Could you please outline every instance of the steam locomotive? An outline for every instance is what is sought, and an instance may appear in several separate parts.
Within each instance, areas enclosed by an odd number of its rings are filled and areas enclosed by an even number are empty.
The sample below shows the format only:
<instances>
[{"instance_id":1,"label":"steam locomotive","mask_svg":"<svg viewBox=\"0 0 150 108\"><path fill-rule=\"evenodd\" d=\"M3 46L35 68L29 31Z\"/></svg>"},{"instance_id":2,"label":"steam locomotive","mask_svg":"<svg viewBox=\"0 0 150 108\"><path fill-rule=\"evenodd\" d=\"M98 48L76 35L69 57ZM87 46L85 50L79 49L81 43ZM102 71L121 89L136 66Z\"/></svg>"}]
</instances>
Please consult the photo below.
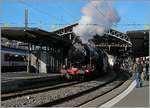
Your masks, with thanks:
<instances>
[{"instance_id":1,"label":"steam locomotive","mask_svg":"<svg viewBox=\"0 0 150 108\"><path fill-rule=\"evenodd\" d=\"M67 65L63 65L60 71L62 76L68 79L74 79L78 78L82 79L87 78L94 76L102 76L100 75L108 73L109 65L107 53L104 51L95 47L94 45L90 44L82 44L82 42L76 42L69 48L68 53L68 60Z\"/></svg>"}]
</instances>

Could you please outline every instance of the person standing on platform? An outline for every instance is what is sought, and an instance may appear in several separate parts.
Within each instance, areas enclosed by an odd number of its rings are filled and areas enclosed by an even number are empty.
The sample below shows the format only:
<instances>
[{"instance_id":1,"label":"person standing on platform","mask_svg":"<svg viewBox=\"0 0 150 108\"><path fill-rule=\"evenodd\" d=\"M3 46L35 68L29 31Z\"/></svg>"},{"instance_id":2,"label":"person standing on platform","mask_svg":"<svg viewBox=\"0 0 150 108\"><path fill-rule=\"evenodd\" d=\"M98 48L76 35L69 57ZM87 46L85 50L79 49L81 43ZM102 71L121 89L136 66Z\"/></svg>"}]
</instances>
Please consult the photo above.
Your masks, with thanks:
<instances>
[{"instance_id":1,"label":"person standing on platform","mask_svg":"<svg viewBox=\"0 0 150 108\"><path fill-rule=\"evenodd\" d=\"M132 75L134 75L135 71L135 68L136 60L133 60L133 63L131 65L131 70L130 68L131 74Z\"/></svg>"},{"instance_id":2,"label":"person standing on platform","mask_svg":"<svg viewBox=\"0 0 150 108\"><path fill-rule=\"evenodd\" d=\"M67 73L66 69L66 65L62 65L64 66L61 66L61 70L60 71L62 79L66 74Z\"/></svg>"},{"instance_id":3,"label":"person standing on platform","mask_svg":"<svg viewBox=\"0 0 150 108\"><path fill-rule=\"evenodd\" d=\"M143 70L142 64L141 63L141 59L139 57L136 61L135 68L135 78L137 83L136 87L141 87L142 85L141 74Z\"/></svg>"},{"instance_id":4,"label":"person standing on platform","mask_svg":"<svg viewBox=\"0 0 150 108\"><path fill-rule=\"evenodd\" d=\"M142 60L141 62L143 70L142 68L141 78L143 82L144 81L146 77L146 65L145 60Z\"/></svg>"},{"instance_id":5,"label":"person standing on platform","mask_svg":"<svg viewBox=\"0 0 150 108\"><path fill-rule=\"evenodd\" d=\"M149 79L149 58L147 58L146 63L146 76L145 74L146 78L147 82Z\"/></svg>"}]
</instances>

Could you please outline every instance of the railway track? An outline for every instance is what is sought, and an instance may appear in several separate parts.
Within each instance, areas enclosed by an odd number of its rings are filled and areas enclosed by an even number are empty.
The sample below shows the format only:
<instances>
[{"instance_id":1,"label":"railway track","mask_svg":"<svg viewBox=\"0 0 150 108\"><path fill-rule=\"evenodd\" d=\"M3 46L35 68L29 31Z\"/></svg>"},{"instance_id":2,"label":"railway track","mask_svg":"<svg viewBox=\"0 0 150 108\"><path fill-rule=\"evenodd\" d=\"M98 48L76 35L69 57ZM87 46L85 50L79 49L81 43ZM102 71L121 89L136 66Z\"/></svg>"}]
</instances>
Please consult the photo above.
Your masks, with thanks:
<instances>
[{"instance_id":1,"label":"railway track","mask_svg":"<svg viewBox=\"0 0 150 108\"><path fill-rule=\"evenodd\" d=\"M52 79L48 77L46 78L41 78L43 79L37 78L29 79L21 80L17 80L10 82L6 82L5 84L5 82L1 84L3 88L2 91L1 92L2 94L6 94L18 92L25 91L23 90L35 89L48 86L53 85L54 85L65 82L65 81L59 78L56 78ZM4 89L4 87L11 86L13 86L13 83L15 87L14 88L16 89L10 89L12 88L8 89Z\"/></svg>"},{"instance_id":2,"label":"railway track","mask_svg":"<svg viewBox=\"0 0 150 108\"><path fill-rule=\"evenodd\" d=\"M73 95L71 95L67 97L61 98L57 100L50 102L39 105L36 107L48 107L46 106L51 107L78 107L90 101L107 93L118 87L126 81L128 79L123 79L125 78L121 75L119 76L117 76L112 79L109 81L100 85L94 87L81 92L79 92Z\"/></svg>"},{"instance_id":3,"label":"railway track","mask_svg":"<svg viewBox=\"0 0 150 108\"><path fill-rule=\"evenodd\" d=\"M89 93L94 93L94 91L97 91L101 89L101 93L98 93L101 95L113 89L123 83L123 79L122 81L114 82L119 77L114 76L110 76L108 77L104 77L93 81L83 82L71 82L67 84L65 83L61 85L59 85L43 88L36 90L20 93L4 95L2 97L2 103L1 101L2 106L29 106L36 106L40 107L51 106L79 106L91 100L92 99L96 98L96 96L88 98L87 98ZM27 99L27 96L30 96L30 99ZM78 105L74 103L78 101ZM115 85L116 86L111 86L111 85ZM112 89L107 89L110 88ZM105 91L104 89L105 87ZM106 87L107 86L109 87ZM84 98L86 99L83 99Z\"/></svg>"},{"instance_id":4,"label":"railway track","mask_svg":"<svg viewBox=\"0 0 150 108\"><path fill-rule=\"evenodd\" d=\"M58 81L55 83L50 84L45 87L41 87L32 89L26 89L22 91L20 91L9 93L1 94L1 100L4 101L9 99L23 96L30 95L37 93L43 92L51 90L58 89L60 88L69 86L80 83L80 81L73 81L69 82L65 81Z\"/></svg>"},{"instance_id":5,"label":"railway track","mask_svg":"<svg viewBox=\"0 0 150 108\"><path fill-rule=\"evenodd\" d=\"M76 94L76 95L75 99L74 97L70 97L70 100L68 96L65 100L63 100L61 101L60 99L60 103L59 103L48 105L46 106L57 107L79 107L97 98L106 94L120 86L128 79L127 75L126 77L122 76L124 77L120 76L118 76L111 81L107 83L102 86L97 87L93 88L90 90L86 91L83 93Z\"/></svg>"},{"instance_id":6,"label":"railway track","mask_svg":"<svg viewBox=\"0 0 150 108\"><path fill-rule=\"evenodd\" d=\"M33 89L31 89L32 87L31 85L29 89L27 88L23 89L25 90L21 89L20 92L18 89L15 93L15 91L7 93L2 93L1 96L1 100L4 101L9 99L23 96L28 95L29 95L33 94L47 91L61 88L73 85L78 84L82 82L86 82L84 81L69 81L68 83L68 80L56 80L58 81L54 81L52 82L47 84L47 83L41 86L41 83L37 88L37 84L35 88L33 85Z\"/></svg>"}]
</instances>

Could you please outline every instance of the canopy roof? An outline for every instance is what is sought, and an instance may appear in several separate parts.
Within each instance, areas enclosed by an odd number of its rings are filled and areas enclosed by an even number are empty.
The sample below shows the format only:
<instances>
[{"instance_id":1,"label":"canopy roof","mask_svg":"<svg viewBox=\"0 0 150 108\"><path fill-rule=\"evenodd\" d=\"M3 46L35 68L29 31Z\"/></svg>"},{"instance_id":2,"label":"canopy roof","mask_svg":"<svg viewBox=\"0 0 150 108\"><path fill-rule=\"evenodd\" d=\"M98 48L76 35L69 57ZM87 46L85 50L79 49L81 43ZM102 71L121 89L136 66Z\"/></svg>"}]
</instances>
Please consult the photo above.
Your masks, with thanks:
<instances>
[{"instance_id":1,"label":"canopy roof","mask_svg":"<svg viewBox=\"0 0 150 108\"><path fill-rule=\"evenodd\" d=\"M38 28L32 28L16 27L2 27L1 29L2 37L5 37L11 40L16 40L24 42L29 43L36 45L41 45L46 46L51 44L59 46L71 44L69 42L63 39L59 36L57 34L45 31Z\"/></svg>"}]
</instances>

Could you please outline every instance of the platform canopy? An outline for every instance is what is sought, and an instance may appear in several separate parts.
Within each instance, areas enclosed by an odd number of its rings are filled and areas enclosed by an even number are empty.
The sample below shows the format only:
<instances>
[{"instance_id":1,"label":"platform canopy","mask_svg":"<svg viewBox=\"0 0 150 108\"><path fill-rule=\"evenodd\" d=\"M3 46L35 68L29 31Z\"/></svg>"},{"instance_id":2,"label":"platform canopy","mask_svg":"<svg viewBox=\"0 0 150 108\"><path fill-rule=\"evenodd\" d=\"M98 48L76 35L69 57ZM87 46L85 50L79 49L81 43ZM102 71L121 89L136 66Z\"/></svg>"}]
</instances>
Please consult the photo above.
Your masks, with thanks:
<instances>
[{"instance_id":1,"label":"platform canopy","mask_svg":"<svg viewBox=\"0 0 150 108\"><path fill-rule=\"evenodd\" d=\"M133 51L132 54L135 58L136 57L149 56L149 30L136 30L132 31L127 31L127 35L128 35L133 45L132 48Z\"/></svg>"},{"instance_id":2,"label":"platform canopy","mask_svg":"<svg viewBox=\"0 0 150 108\"><path fill-rule=\"evenodd\" d=\"M111 28L111 29L105 32L104 32L103 36L97 35L93 36L93 38L91 39L95 44L95 46L101 49L103 49L113 55L127 57L131 51L132 43L131 43L129 38L128 38L127 34ZM67 26L54 31L53 32L65 39L67 39L73 41L74 41L74 37L76 37L76 35L73 31L73 27L77 26L78 24L79 23L75 23L71 25L69 25ZM70 38L71 36L71 40Z\"/></svg>"},{"instance_id":3,"label":"platform canopy","mask_svg":"<svg viewBox=\"0 0 150 108\"><path fill-rule=\"evenodd\" d=\"M69 43L69 42L63 39L59 36L57 34L45 31L38 28L32 28L16 27L2 27L1 30L2 37L9 38L7 39L21 41L26 43L30 43L34 45L38 45L47 46L51 44L58 46L65 46L71 43Z\"/></svg>"}]
</instances>

